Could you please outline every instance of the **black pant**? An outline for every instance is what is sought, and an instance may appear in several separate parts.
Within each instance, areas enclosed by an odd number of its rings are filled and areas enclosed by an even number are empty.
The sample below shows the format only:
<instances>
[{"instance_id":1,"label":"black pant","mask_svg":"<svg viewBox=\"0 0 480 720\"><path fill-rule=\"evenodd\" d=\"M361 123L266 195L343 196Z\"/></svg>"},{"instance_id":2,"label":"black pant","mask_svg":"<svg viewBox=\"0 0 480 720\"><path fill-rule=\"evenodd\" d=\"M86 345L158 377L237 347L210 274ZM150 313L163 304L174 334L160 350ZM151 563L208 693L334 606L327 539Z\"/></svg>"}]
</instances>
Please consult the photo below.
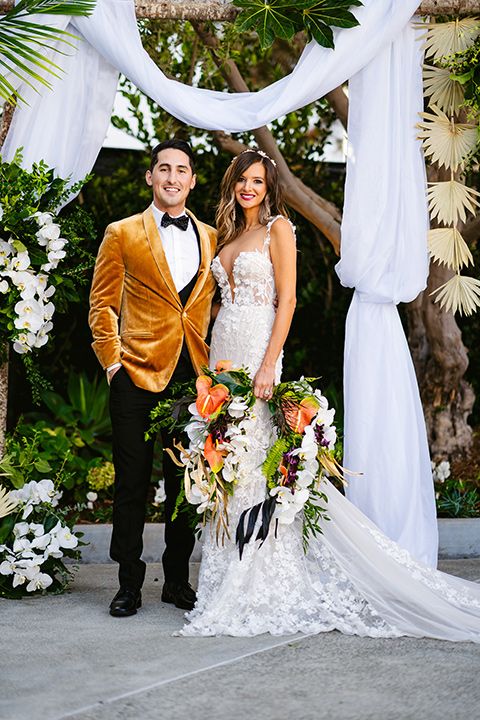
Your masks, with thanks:
<instances>
[{"instance_id":1,"label":"black pant","mask_svg":"<svg viewBox=\"0 0 480 720\"><path fill-rule=\"evenodd\" d=\"M113 512L113 528L110 552L111 558L119 563L119 581L121 586L128 585L134 588L140 588L144 581L146 565L141 559L147 496L152 472L154 446L155 438L145 441L144 434L151 424L150 412L160 400L169 396L169 385L163 392L155 393L137 387L132 381L124 368L120 368L112 378L110 390L110 412L113 434L113 461L115 468L115 486ZM166 497L165 504L165 538L166 548L162 557L165 581L187 581L189 573L189 559L195 543L194 533L189 524L187 512L180 512L175 520L171 520L183 475L165 450L163 464ZM195 375L190 362L181 357L170 383L187 381ZM161 432L163 448L173 448L174 437L165 431Z\"/></svg>"}]
</instances>

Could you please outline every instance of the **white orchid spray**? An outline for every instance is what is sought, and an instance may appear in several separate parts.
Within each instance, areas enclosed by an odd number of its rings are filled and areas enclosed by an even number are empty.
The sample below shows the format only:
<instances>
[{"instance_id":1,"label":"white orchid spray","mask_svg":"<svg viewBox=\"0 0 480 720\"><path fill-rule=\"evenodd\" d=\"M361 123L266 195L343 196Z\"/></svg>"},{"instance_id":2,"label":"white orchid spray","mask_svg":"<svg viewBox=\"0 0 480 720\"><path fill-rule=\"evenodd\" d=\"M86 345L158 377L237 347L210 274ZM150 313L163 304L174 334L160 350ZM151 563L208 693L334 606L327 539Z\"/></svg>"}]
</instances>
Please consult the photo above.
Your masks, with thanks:
<instances>
[{"instance_id":1,"label":"white orchid spray","mask_svg":"<svg viewBox=\"0 0 480 720\"><path fill-rule=\"evenodd\" d=\"M8 493L8 518L6 511L0 526L0 596L14 598L37 591L62 592L73 575L73 571L67 568L63 561L65 556L78 561L80 537L74 533L64 518L65 512L57 509L61 493L56 490L53 482L49 479L44 479L38 482L32 481ZM6 489L0 487L0 515L2 510L2 499L5 506Z\"/></svg>"}]
</instances>

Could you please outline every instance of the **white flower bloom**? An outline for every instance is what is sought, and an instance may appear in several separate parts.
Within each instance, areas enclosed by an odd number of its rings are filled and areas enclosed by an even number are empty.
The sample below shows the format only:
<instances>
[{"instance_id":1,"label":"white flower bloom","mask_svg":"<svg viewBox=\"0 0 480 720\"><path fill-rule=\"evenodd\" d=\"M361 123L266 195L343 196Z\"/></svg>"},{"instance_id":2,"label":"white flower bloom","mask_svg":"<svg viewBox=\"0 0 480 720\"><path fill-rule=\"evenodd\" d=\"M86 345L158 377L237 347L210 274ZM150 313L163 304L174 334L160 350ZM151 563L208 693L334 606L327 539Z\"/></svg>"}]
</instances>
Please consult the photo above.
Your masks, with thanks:
<instances>
[{"instance_id":1,"label":"white flower bloom","mask_svg":"<svg viewBox=\"0 0 480 720\"><path fill-rule=\"evenodd\" d=\"M21 251L16 254L10 261L8 264L8 269L12 271L19 272L27 269L30 265L30 259L28 251Z\"/></svg>"},{"instance_id":2,"label":"white flower bloom","mask_svg":"<svg viewBox=\"0 0 480 720\"><path fill-rule=\"evenodd\" d=\"M27 537L19 537L14 540L13 547L13 552L18 553L27 550L27 551L31 549L31 543Z\"/></svg>"},{"instance_id":3,"label":"white flower bloom","mask_svg":"<svg viewBox=\"0 0 480 720\"><path fill-rule=\"evenodd\" d=\"M87 500L91 502L95 502L98 498L98 494L96 492L92 491L89 491L86 496Z\"/></svg>"},{"instance_id":4,"label":"white flower bloom","mask_svg":"<svg viewBox=\"0 0 480 720\"><path fill-rule=\"evenodd\" d=\"M203 448L205 443L206 433L205 431L206 427L205 422L199 421L195 419L189 422L185 429L186 432L189 438L192 449L195 448Z\"/></svg>"},{"instance_id":5,"label":"white flower bloom","mask_svg":"<svg viewBox=\"0 0 480 720\"><path fill-rule=\"evenodd\" d=\"M164 480L159 480L154 499L153 504L158 505L165 501L166 497L165 488L165 484Z\"/></svg>"},{"instance_id":6,"label":"white flower bloom","mask_svg":"<svg viewBox=\"0 0 480 720\"><path fill-rule=\"evenodd\" d=\"M63 250L63 249L67 242L65 238L59 238L55 240L51 240L48 244L48 252L52 251L54 252L58 251Z\"/></svg>"},{"instance_id":7,"label":"white flower bloom","mask_svg":"<svg viewBox=\"0 0 480 720\"><path fill-rule=\"evenodd\" d=\"M16 340L13 344L13 350L19 354L26 354L31 351L31 347L25 344L23 344L17 341Z\"/></svg>"},{"instance_id":8,"label":"white flower bloom","mask_svg":"<svg viewBox=\"0 0 480 720\"><path fill-rule=\"evenodd\" d=\"M7 280L6 281L5 279L0 281L0 291L1 293L5 293L8 292L9 288L9 284Z\"/></svg>"},{"instance_id":9,"label":"white flower bloom","mask_svg":"<svg viewBox=\"0 0 480 720\"><path fill-rule=\"evenodd\" d=\"M27 592L32 592L36 590L40 590L45 589L51 585L53 581L52 577L45 573L41 573L39 570L32 578L26 588Z\"/></svg>"},{"instance_id":10,"label":"white flower bloom","mask_svg":"<svg viewBox=\"0 0 480 720\"><path fill-rule=\"evenodd\" d=\"M40 213L39 212L34 214L34 217L37 217L38 226L51 225L53 221L53 216L52 214L48 212Z\"/></svg>"},{"instance_id":11,"label":"white flower bloom","mask_svg":"<svg viewBox=\"0 0 480 720\"><path fill-rule=\"evenodd\" d=\"M61 548L75 548L78 544L78 539L74 533L67 527L62 526L58 522L55 528L51 532L52 537L56 539L58 543Z\"/></svg>"},{"instance_id":12,"label":"white flower bloom","mask_svg":"<svg viewBox=\"0 0 480 720\"><path fill-rule=\"evenodd\" d=\"M439 466L435 466L435 463L432 462L433 478L435 481L443 483L450 475L450 464L448 461L444 460L437 465Z\"/></svg>"},{"instance_id":13,"label":"white flower bloom","mask_svg":"<svg viewBox=\"0 0 480 720\"><path fill-rule=\"evenodd\" d=\"M37 234L38 242L41 246L45 246L49 241L57 240L60 236L60 226L55 223L44 224L38 231Z\"/></svg>"},{"instance_id":14,"label":"white flower bloom","mask_svg":"<svg viewBox=\"0 0 480 720\"><path fill-rule=\"evenodd\" d=\"M40 535L33 540L31 544L31 548L37 548L41 550L45 550L50 543L51 539L50 533L45 533L47 534Z\"/></svg>"},{"instance_id":15,"label":"white flower bloom","mask_svg":"<svg viewBox=\"0 0 480 720\"><path fill-rule=\"evenodd\" d=\"M9 557L0 564L0 575L9 575L13 573L15 568L15 557L10 555Z\"/></svg>"},{"instance_id":16,"label":"white flower bloom","mask_svg":"<svg viewBox=\"0 0 480 720\"><path fill-rule=\"evenodd\" d=\"M19 522L21 523L16 523L13 529L13 533L15 538L26 536L30 530L30 524L26 522Z\"/></svg>"},{"instance_id":17,"label":"white flower bloom","mask_svg":"<svg viewBox=\"0 0 480 720\"><path fill-rule=\"evenodd\" d=\"M232 417L237 417L239 418L243 416L248 409L248 403L243 400L244 399L239 397L235 398L235 396L228 406L228 414Z\"/></svg>"},{"instance_id":18,"label":"white flower bloom","mask_svg":"<svg viewBox=\"0 0 480 720\"><path fill-rule=\"evenodd\" d=\"M8 261L7 259L14 251L14 247L10 243L0 240L0 267L6 266Z\"/></svg>"},{"instance_id":19,"label":"white flower bloom","mask_svg":"<svg viewBox=\"0 0 480 720\"><path fill-rule=\"evenodd\" d=\"M294 493L288 488L277 486L270 491L271 496L277 496L277 504L273 516L280 524L289 524L293 522L297 513L302 510L309 496L309 491L306 489L302 489Z\"/></svg>"}]
</instances>

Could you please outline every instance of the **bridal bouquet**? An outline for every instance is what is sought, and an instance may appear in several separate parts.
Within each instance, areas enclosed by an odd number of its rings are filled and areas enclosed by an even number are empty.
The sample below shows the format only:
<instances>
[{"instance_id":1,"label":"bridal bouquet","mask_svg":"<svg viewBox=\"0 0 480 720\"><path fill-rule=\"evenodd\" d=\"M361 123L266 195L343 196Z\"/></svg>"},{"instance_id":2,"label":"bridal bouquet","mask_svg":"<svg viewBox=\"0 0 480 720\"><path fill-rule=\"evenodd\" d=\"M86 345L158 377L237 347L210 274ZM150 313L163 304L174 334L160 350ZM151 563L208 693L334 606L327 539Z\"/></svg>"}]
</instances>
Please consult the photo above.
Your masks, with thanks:
<instances>
[{"instance_id":1,"label":"bridal bouquet","mask_svg":"<svg viewBox=\"0 0 480 720\"><path fill-rule=\"evenodd\" d=\"M161 426L179 427L185 439L175 445L180 452L180 462L173 458L184 470L184 488L177 505L186 497L189 503L197 506L197 513L203 514L203 525L208 520L216 522L217 542L221 531L229 537L228 499L234 492L235 484L243 482L248 472L248 456L252 425L255 421L254 406L256 401L251 380L244 369L231 370L231 361L219 362L214 372L208 370L194 382L176 387L171 400L162 401L152 413L153 424L147 436L151 436ZM305 545L310 535L321 531L319 524L321 518L329 520L321 503L328 500L320 488L323 475L335 476L343 482L344 471L335 458L336 431L333 423L335 410L328 407L328 400L304 378L298 381L281 383L274 388L272 397L268 404L271 415L273 443L261 467L267 481L266 500L242 512L236 530L236 539L241 558L245 545L251 540L259 516L261 521L255 538L263 542L268 534L271 522L287 524L302 516Z\"/></svg>"},{"instance_id":2,"label":"bridal bouquet","mask_svg":"<svg viewBox=\"0 0 480 720\"><path fill-rule=\"evenodd\" d=\"M151 436L160 426L179 425L188 439L188 447L179 442L175 445L180 452L180 463L172 456L175 462L184 468L184 487L177 503L177 509L184 496L191 505L197 505L197 513L203 514L203 525L209 519L217 522L217 541L221 530L229 537L228 518L228 499L233 493L234 486L245 473L243 466L249 443L249 430L254 419L252 409L255 402L251 380L243 369L231 369L232 362L218 362L214 372L205 369L205 374L197 378L195 382L177 387L172 400L161 401L150 417L155 421L147 435Z\"/></svg>"}]
</instances>

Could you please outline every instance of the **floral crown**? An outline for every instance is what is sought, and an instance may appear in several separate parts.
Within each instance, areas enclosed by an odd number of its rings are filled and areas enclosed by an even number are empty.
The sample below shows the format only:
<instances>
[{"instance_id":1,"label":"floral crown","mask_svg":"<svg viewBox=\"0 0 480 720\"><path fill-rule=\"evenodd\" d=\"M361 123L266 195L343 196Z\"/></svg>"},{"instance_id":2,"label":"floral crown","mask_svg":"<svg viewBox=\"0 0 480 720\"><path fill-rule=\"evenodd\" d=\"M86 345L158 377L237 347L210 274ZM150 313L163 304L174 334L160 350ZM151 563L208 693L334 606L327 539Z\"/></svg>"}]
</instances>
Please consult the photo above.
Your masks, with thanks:
<instances>
[{"instance_id":1,"label":"floral crown","mask_svg":"<svg viewBox=\"0 0 480 720\"><path fill-rule=\"evenodd\" d=\"M276 169L276 162L266 153L263 150L254 148L247 148L238 155L233 158L231 162L233 163L237 158L246 153L252 152L262 156L264 158L268 159L273 165Z\"/></svg>"}]
</instances>

